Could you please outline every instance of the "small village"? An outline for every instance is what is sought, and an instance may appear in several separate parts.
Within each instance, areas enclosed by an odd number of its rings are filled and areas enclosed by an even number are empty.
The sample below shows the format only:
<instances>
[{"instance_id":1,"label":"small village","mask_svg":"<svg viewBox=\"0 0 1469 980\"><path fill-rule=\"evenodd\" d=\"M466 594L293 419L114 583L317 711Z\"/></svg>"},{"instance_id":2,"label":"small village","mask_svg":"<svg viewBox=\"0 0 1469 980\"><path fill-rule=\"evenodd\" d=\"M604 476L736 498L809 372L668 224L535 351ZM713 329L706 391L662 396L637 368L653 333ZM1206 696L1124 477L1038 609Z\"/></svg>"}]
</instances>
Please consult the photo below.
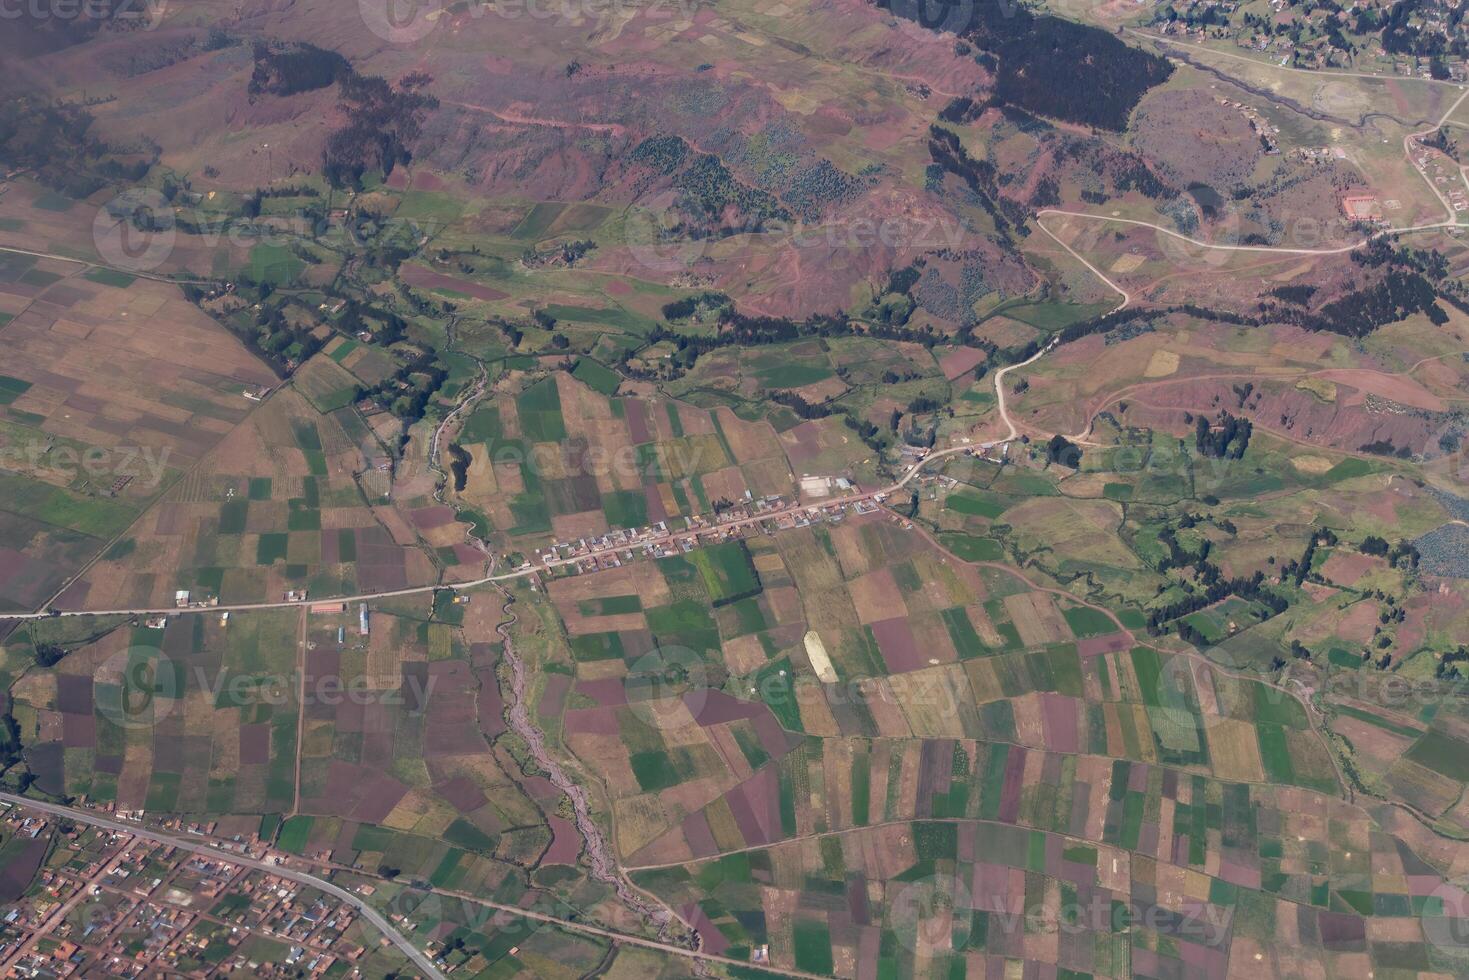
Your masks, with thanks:
<instances>
[{"instance_id":1,"label":"small village","mask_svg":"<svg viewBox=\"0 0 1469 980\"><path fill-rule=\"evenodd\" d=\"M1287 0L1269 0L1269 18L1246 13L1240 21L1235 20L1244 5L1234 0L1202 0L1174 13L1173 5L1161 5L1157 21L1149 28L1161 36L1199 41L1231 39L1238 48L1270 57L1280 66L1311 70L1340 70L1349 68L1386 76L1431 78L1462 83L1469 78L1469 66L1462 57L1448 56L1436 60L1385 50L1380 39L1370 34L1360 40L1360 46L1350 54L1339 46L1347 35L1332 35L1328 21L1333 10L1343 9L1319 6L1299 14ZM1451 37L1450 4L1429 7L1423 21L1425 32ZM1351 4L1344 10L1355 11L1359 5Z\"/></svg>"},{"instance_id":2,"label":"small village","mask_svg":"<svg viewBox=\"0 0 1469 980\"><path fill-rule=\"evenodd\" d=\"M0 977L130 977L239 971L262 977L352 976L381 934L360 919L358 911L339 899L293 880L151 839L0 803L0 827L15 848L38 866L34 883L24 895L7 895L7 910L0 922ZM230 843L247 858L269 857L269 849L257 840ZM203 837L213 826L192 824L178 830ZM116 813L114 819L141 821L143 815Z\"/></svg>"},{"instance_id":3,"label":"small village","mask_svg":"<svg viewBox=\"0 0 1469 980\"><path fill-rule=\"evenodd\" d=\"M806 500L789 500L780 494L757 497L747 494L747 499L709 516L692 515L673 519L684 526L671 529L667 520L635 529L616 529L598 537L580 538L573 542L554 542L520 566L520 570L544 569L565 574L581 574L620 567L641 557L655 559L691 552L698 547L746 537L809 526L818 522L839 523L849 514L860 515L875 514L898 487L866 492L844 477L815 477L808 475L801 478L800 493ZM929 455L926 449L905 446L902 462L914 488L929 484L953 483L953 479L914 470ZM987 455L988 444L965 448L963 455L1001 463L1007 445L1001 444L1002 457L996 460ZM834 491L844 494L827 500Z\"/></svg>"}]
</instances>

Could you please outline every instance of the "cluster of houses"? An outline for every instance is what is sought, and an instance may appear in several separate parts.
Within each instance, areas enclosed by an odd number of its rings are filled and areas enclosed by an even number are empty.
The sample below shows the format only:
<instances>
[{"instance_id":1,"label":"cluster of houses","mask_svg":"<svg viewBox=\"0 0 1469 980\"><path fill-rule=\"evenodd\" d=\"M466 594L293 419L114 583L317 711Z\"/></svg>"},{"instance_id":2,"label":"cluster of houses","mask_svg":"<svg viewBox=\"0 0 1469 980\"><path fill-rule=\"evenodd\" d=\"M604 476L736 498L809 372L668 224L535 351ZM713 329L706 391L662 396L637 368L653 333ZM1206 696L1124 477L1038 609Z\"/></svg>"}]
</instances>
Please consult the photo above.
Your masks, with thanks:
<instances>
[{"instance_id":1,"label":"cluster of houses","mask_svg":"<svg viewBox=\"0 0 1469 980\"><path fill-rule=\"evenodd\" d=\"M683 526L673 529L666 520L636 529L617 529L600 536L569 542L554 542L550 547L537 552L533 563L577 573L615 568L641 557L654 559L689 552L700 546L785 529L808 526L819 521L838 522L849 512L863 514L878 511L883 494L833 499L819 504L792 502L779 495L756 497L747 494L747 500L720 511L715 517L692 516L670 519ZM842 480L850 490L852 486L849 481Z\"/></svg>"},{"instance_id":2,"label":"cluster of houses","mask_svg":"<svg viewBox=\"0 0 1469 980\"><path fill-rule=\"evenodd\" d=\"M65 861L50 860L36 875L35 884L0 916L0 977L141 977L219 969L264 977L361 976L355 965L369 951L352 936L359 913L350 904L290 879L234 863L225 856L202 855L171 844L0 804L0 833L43 841L52 836ZM247 854L252 848L238 841L234 846ZM204 827L193 825L191 833L205 833ZM256 840L254 850L269 851Z\"/></svg>"},{"instance_id":3,"label":"cluster of houses","mask_svg":"<svg viewBox=\"0 0 1469 980\"><path fill-rule=\"evenodd\" d=\"M1222 105L1240 112L1261 142L1264 152L1268 155L1280 154L1279 138L1279 128L1270 123L1253 107L1237 101L1219 97L1217 101Z\"/></svg>"},{"instance_id":4,"label":"cluster of houses","mask_svg":"<svg viewBox=\"0 0 1469 980\"><path fill-rule=\"evenodd\" d=\"M1321 70L1352 69L1397 76L1433 78L1430 58L1386 52L1377 37L1347 39L1358 49L1350 54L1333 43L1327 22L1335 8L1321 4L1306 13L1298 13L1287 0L1270 0L1271 16L1246 20L1242 26L1233 20L1241 5L1233 0L1205 0L1189 5L1189 16L1172 19L1159 18L1151 27L1160 35L1198 40L1233 40L1238 47L1270 56L1281 66ZM1425 33L1441 32L1447 39L1453 39L1447 16L1450 4L1446 3L1422 10ZM1439 61L1449 81L1462 82L1469 80L1469 65L1460 57L1448 56ZM1350 21L1358 5L1352 2L1341 7ZM1302 24L1301 30L1279 30L1282 24L1291 29Z\"/></svg>"},{"instance_id":5,"label":"cluster of houses","mask_svg":"<svg viewBox=\"0 0 1469 980\"><path fill-rule=\"evenodd\" d=\"M1447 202L1457 215L1469 210L1469 186L1458 163L1446 154L1425 144L1416 138L1410 141L1410 154L1414 165Z\"/></svg>"}]
</instances>

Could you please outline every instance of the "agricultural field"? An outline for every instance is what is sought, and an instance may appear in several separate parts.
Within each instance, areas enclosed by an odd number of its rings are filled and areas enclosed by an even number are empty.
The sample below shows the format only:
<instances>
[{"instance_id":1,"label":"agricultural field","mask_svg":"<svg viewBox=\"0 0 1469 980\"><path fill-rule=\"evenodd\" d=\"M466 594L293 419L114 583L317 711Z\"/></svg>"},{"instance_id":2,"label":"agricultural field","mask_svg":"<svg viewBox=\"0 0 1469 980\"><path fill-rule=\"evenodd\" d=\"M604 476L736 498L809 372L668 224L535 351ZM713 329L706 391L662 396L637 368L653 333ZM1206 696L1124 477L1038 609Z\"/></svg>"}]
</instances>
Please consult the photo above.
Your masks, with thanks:
<instances>
[{"instance_id":1,"label":"agricultural field","mask_svg":"<svg viewBox=\"0 0 1469 980\"><path fill-rule=\"evenodd\" d=\"M277 390L138 520L123 539L60 600L70 608L169 607L177 590L189 591L192 600L243 603L279 600L288 589L324 595L388 591L437 581L439 556L413 521L417 513L400 511L384 501L375 469L384 452L377 436L351 407L322 415L293 387Z\"/></svg>"},{"instance_id":2,"label":"agricultural field","mask_svg":"<svg viewBox=\"0 0 1469 980\"><path fill-rule=\"evenodd\" d=\"M613 572L595 589L590 575L562 579L551 586L567 646L547 655L576 669L560 725L568 749L603 776L626 864L642 887L700 909L693 919L707 947L743 958L758 948L784 968L860 976L863 961L906 975L1024 955L1079 972L1116 977L1169 968L1166 961L1224 965L1232 956L1260 956L1282 970L1305 959L1393 963L1404 952L1365 941L1363 918L1421 946L1436 925L1406 890L1361 870L1380 858L1435 875L1400 843L1372 852L1369 812L1332 801L1342 790L1331 752L1294 692L1179 654L1139 645L1108 613L1027 586L1014 573L973 567L901 536L892 521L849 522L747 546L760 573L761 593L749 612L718 605L718 588L682 559L664 559L659 578ZM1099 887L1104 908L1125 907L1130 915L1056 929L1055 909L1088 909ZM1316 922L1304 947L1272 926L1283 903ZM1441 769L1452 767L1453 748L1444 738L1413 751ZM937 664L911 661L915 634ZM792 590L805 616L784 619ZM954 911L942 924L927 918L935 907ZM1394 828L1421 844L1422 828ZM965 510L994 510L976 496ZM1159 903L1172 913L1143 916Z\"/></svg>"},{"instance_id":3,"label":"agricultural field","mask_svg":"<svg viewBox=\"0 0 1469 980\"><path fill-rule=\"evenodd\" d=\"M630 576L616 598L589 598L590 576L553 583L550 596L560 610L584 708L566 710L563 724L568 746L605 775L629 858L656 863L680 856L770 842L796 834L807 819L790 810L789 781L808 764L799 756L829 741L967 738L1025 746L1037 751L1125 759L1252 781L1263 778L1330 791L1336 784L1330 757L1293 694L1196 663L1188 656L1138 646L1112 614L1033 587L1015 572L974 567L878 518L786 535L779 543L742 542L758 575L759 592L731 602L721 583L682 557L661 560L661 580ZM684 681L673 688L662 671L677 663ZM619 591L611 572L599 596Z\"/></svg>"},{"instance_id":4,"label":"agricultural field","mask_svg":"<svg viewBox=\"0 0 1469 980\"><path fill-rule=\"evenodd\" d=\"M53 643L66 651L58 669L14 686L12 708L38 791L122 809L172 812L242 822L286 853L376 869L390 865L415 880L510 900L521 893L528 870L564 866L546 882L575 888L580 846L570 822L557 814L560 794L546 779L526 781L507 739L495 674L498 655L495 645L463 641L494 609L485 606L373 606L365 635L359 609L265 612L224 617L212 611L178 615L158 629L119 625L96 637L16 634L6 646L7 670L17 671Z\"/></svg>"},{"instance_id":5,"label":"agricultural field","mask_svg":"<svg viewBox=\"0 0 1469 980\"><path fill-rule=\"evenodd\" d=\"M9 297L17 313L0 327L7 352L5 374L0 380L0 481L3 485L0 600L7 608L32 608L48 601L93 558L127 549L122 536L146 508L190 470L248 416L254 404L243 395L273 383L273 374L207 317L179 297L174 287L139 279L101 275L81 264L7 254L0 261L0 296ZM73 584L59 603L82 602L87 586Z\"/></svg>"},{"instance_id":6,"label":"agricultural field","mask_svg":"<svg viewBox=\"0 0 1469 980\"><path fill-rule=\"evenodd\" d=\"M1220 976L1235 957L1276 973L1315 964L1340 969L1359 963L1447 967L1437 921L1410 893L1387 882L1432 872L1388 834L1376 845L1364 811L1327 811L1320 797L1301 791L1235 786L1119 763L1028 759L1020 763L1027 779L1045 780L1017 809L957 822L923 818L895 821L636 872L640 883L685 901L697 901L709 920L709 940L721 948L769 947L770 962L789 968L858 975L867 963L888 974L937 975L1023 959L1050 965L1062 975L1127 976L1172 972ZM1014 751L980 752L962 742L894 749L894 757L912 765L1007 773L1017 764ZM1089 798L1096 804L1079 823L1051 806L1069 798ZM1264 824L1290 842L1243 846ZM1374 940L1364 927L1391 929L1392 941ZM818 772L831 773L842 764L817 759ZM802 900L793 902L793 883L799 883ZM1038 805L1039 825L1025 814Z\"/></svg>"},{"instance_id":7,"label":"agricultural field","mask_svg":"<svg viewBox=\"0 0 1469 980\"><path fill-rule=\"evenodd\" d=\"M32 633L13 636L5 649L11 670L35 656L37 644L54 643L67 651L57 670L21 683L12 690L22 738L37 784L54 795L75 795L129 809L233 813L282 812L294 804L294 764L298 734L299 692L289 679L293 672L299 616L287 611L221 621L219 614L200 613L171 618L163 629L122 624L97 637L44 639Z\"/></svg>"},{"instance_id":8,"label":"agricultural field","mask_svg":"<svg viewBox=\"0 0 1469 980\"><path fill-rule=\"evenodd\" d=\"M767 422L743 420L728 408L706 409L666 398L608 397L579 372L526 377L476 404L458 432L457 443L470 456L465 485L452 496L463 513L479 515L485 527L516 541L574 541L616 528L633 529L674 518L713 513L715 502L793 493L802 444L779 433Z\"/></svg>"},{"instance_id":9,"label":"agricultural field","mask_svg":"<svg viewBox=\"0 0 1469 980\"><path fill-rule=\"evenodd\" d=\"M1457 13L1429 2L1308 11L1270 5L950 4L937 11L850 0L528 16L471 2L418 11L207 0L152 8L144 30L117 17L8 17L0 93L0 912L0 973L82 974L105 941L114 971L392 977L1040 978L1468 975L1469 861L1469 280L1466 64Z\"/></svg>"}]
</instances>

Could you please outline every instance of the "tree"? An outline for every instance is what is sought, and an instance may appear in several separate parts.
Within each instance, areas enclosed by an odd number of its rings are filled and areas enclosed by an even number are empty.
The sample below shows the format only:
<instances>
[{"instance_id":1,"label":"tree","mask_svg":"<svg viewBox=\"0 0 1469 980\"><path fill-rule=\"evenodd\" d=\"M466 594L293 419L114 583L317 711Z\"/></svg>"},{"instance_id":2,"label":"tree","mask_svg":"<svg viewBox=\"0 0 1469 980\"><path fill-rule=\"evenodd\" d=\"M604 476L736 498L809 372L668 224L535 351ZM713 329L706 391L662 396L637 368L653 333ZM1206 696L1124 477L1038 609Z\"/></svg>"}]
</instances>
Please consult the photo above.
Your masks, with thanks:
<instances>
[{"instance_id":1,"label":"tree","mask_svg":"<svg viewBox=\"0 0 1469 980\"><path fill-rule=\"evenodd\" d=\"M1049 463L1062 465L1074 469L1080 466L1082 455L1081 448L1060 434L1055 434L1046 445L1046 456Z\"/></svg>"},{"instance_id":2,"label":"tree","mask_svg":"<svg viewBox=\"0 0 1469 980\"><path fill-rule=\"evenodd\" d=\"M1359 550L1366 555L1385 556L1389 553L1389 544L1384 538L1374 535L1369 535L1360 543Z\"/></svg>"},{"instance_id":3,"label":"tree","mask_svg":"<svg viewBox=\"0 0 1469 980\"><path fill-rule=\"evenodd\" d=\"M68 651L63 647L55 644L47 643L39 643L35 645L34 658L38 666L45 668L49 668L60 662L66 655Z\"/></svg>"}]
</instances>

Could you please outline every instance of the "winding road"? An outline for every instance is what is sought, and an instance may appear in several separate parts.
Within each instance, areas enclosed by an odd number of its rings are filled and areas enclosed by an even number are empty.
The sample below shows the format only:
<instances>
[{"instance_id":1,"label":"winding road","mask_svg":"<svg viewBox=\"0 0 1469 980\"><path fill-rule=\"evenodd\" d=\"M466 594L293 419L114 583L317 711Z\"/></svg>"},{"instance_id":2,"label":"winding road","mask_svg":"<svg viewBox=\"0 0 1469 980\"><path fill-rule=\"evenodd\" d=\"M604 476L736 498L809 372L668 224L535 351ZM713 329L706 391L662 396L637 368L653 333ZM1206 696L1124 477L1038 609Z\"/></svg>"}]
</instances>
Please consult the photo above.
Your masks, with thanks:
<instances>
[{"instance_id":1,"label":"winding road","mask_svg":"<svg viewBox=\"0 0 1469 980\"><path fill-rule=\"evenodd\" d=\"M1157 233L1199 248L1235 252L1251 252L1287 255L1313 255L1326 256L1350 253L1382 238L1418 232L1461 226L1452 205L1429 177L1414 164L1414 170L1420 175L1447 212L1448 220L1398 228L1386 228L1371 234L1353 243L1325 248L1299 248L1264 245L1221 244L1203 241L1148 221L1062 209L1046 208L1037 211L1036 224L1104 283L1123 296L1122 309L1130 300L1129 294L1045 226L1041 219L1045 215L1058 215L1100 222L1121 224L1150 229ZM1404 152L1412 165L1411 142L1429 136L1447 123L1450 118L1469 97L1469 88L1465 88L1434 125L1424 130L1408 134L1403 141ZM1460 173L1469 190L1469 179Z\"/></svg>"},{"instance_id":2,"label":"winding road","mask_svg":"<svg viewBox=\"0 0 1469 980\"><path fill-rule=\"evenodd\" d=\"M446 589L457 592L492 586L503 596L505 619L495 627L503 641L512 695L506 719L555 786L569 798L594 878L612 886L619 901L660 928L659 942L492 903L486 905L565 928L703 961L739 963L728 958L701 953L686 924L669 908L655 903L631 884L593 816L586 792L546 747L544 737L530 715L528 667L515 650L512 637L514 596L503 584L582 562L603 552L624 550L623 544L563 559L549 559L497 574L492 563L486 576L462 583L425 585L383 592L312 598L311 602L355 602L427 594ZM433 962L360 897L316 875L244 856L200 841L104 817L88 810L54 804L0 792L0 801L158 842L314 887L356 908L365 920L383 933L427 978L445 980ZM1448 220L1375 232L1354 243L1324 249L1208 243L1149 221L1050 208L1037 211L1035 225L1121 299L1105 316L1113 316L1133 303L1132 295L1045 225L1044 218L1052 216L1141 227L1201 249L1274 254L1331 256L1352 252L1381 238L1459 226L1455 213L1445 196L1419 171L1448 212ZM901 490L935 461L1014 441L1021 435L1007 404L1005 380L1013 371L1030 366L1057 347L1056 338L1026 360L997 369L994 378L998 414L1007 432L1002 439L935 450L884 488L822 502L847 504L880 500ZM50 610L0 615L0 620L38 620L47 618L168 615L186 612L244 612L294 608L306 611L300 601L222 604L195 610L173 607L100 610ZM437 464L444 432L483 393L488 377L481 363L481 373L464 400L433 430L429 456ZM507 116L484 107L459 103L460 107L491 113L508 122L617 132L613 125L570 123ZM769 521L785 513L806 510L811 504L794 506L708 527L703 532L728 530ZM1404 136L1403 149L1412 161L1412 143L1442 126L1469 96L1466 89L1432 129ZM97 265L70 257L0 247L2 251ZM176 284L186 280L146 277ZM779 971L791 976L811 976L800 972ZM647 540L673 539L673 534Z\"/></svg>"}]
</instances>

